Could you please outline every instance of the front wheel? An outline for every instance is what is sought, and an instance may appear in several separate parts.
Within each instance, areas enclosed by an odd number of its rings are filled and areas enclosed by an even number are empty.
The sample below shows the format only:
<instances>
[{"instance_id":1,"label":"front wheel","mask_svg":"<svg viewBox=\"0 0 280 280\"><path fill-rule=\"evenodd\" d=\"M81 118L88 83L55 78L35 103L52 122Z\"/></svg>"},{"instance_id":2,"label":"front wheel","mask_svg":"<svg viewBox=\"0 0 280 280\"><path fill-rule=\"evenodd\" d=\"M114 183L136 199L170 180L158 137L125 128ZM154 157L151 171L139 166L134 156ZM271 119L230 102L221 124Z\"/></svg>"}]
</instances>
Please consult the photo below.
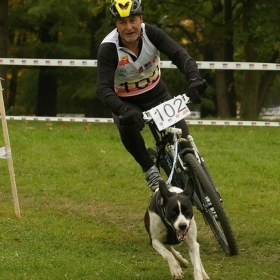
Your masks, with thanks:
<instances>
[{"instance_id":1,"label":"front wheel","mask_svg":"<svg viewBox=\"0 0 280 280\"><path fill-rule=\"evenodd\" d=\"M184 164L188 171L188 175L193 181L194 188L195 192L195 196L194 203L197 204L196 201L197 199L199 205L196 205L201 212L205 219L206 223L208 223L218 242L226 254L232 256L238 253L236 242L230 225L227 217L220 201L220 197L213 187L212 183L209 178L206 174L202 167L197 160L194 154L189 153L184 156Z\"/></svg>"}]
</instances>

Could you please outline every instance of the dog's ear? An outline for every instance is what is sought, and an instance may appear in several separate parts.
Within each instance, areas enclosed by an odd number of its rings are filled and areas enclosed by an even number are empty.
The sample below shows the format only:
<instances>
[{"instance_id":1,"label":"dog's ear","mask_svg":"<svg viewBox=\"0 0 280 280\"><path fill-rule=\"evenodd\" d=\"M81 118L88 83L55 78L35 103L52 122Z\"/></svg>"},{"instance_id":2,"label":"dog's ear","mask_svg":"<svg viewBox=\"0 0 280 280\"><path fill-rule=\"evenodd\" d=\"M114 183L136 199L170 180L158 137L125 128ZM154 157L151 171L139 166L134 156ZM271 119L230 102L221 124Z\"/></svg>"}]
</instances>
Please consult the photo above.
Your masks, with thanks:
<instances>
[{"instance_id":1,"label":"dog's ear","mask_svg":"<svg viewBox=\"0 0 280 280\"><path fill-rule=\"evenodd\" d=\"M192 197L194 192L194 186L193 179L189 177L185 186L183 193L187 196Z\"/></svg>"},{"instance_id":2,"label":"dog's ear","mask_svg":"<svg viewBox=\"0 0 280 280\"><path fill-rule=\"evenodd\" d=\"M160 182L159 180L159 190L163 198L164 199L168 198L172 196L172 194L168 189L166 184L165 181L161 180Z\"/></svg>"}]
</instances>

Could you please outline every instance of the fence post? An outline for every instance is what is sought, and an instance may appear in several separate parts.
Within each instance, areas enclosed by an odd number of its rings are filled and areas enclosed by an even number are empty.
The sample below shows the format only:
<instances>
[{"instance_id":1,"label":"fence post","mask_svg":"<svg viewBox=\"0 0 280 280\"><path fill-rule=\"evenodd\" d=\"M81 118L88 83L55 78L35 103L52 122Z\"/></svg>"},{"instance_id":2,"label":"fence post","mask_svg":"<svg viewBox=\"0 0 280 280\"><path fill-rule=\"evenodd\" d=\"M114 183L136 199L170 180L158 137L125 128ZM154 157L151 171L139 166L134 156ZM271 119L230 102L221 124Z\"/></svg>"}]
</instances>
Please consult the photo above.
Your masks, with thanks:
<instances>
[{"instance_id":1,"label":"fence post","mask_svg":"<svg viewBox=\"0 0 280 280\"><path fill-rule=\"evenodd\" d=\"M3 90L1 82L2 78L0 76L0 113L3 132L4 138L5 147L0 148L0 158L2 158L7 159L10 178L11 184L12 194L15 212L16 216L21 217L20 212L18 197L15 178L13 163L11 150L7 125L6 118L4 103L3 94Z\"/></svg>"}]
</instances>

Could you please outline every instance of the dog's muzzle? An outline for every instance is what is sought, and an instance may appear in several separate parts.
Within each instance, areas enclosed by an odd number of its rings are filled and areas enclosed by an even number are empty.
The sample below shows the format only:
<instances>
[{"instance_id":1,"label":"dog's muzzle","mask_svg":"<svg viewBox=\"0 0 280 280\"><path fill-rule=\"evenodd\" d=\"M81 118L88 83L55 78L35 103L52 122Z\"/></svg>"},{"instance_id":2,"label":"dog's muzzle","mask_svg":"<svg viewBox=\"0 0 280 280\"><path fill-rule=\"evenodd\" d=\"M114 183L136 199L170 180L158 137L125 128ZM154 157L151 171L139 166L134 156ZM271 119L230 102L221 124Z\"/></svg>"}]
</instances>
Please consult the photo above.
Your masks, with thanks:
<instances>
[{"instance_id":1,"label":"dog's muzzle","mask_svg":"<svg viewBox=\"0 0 280 280\"><path fill-rule=\"evenodd\" d=\"M175 230L177 237L178 241L182 242L183 241L186 239L186 236L189 229L191 225L191 220L188 227L187 228L187 224L184 223L180 224L179 225L179 230L176 230L175 228Z\"/></svg>"}]
</instances>

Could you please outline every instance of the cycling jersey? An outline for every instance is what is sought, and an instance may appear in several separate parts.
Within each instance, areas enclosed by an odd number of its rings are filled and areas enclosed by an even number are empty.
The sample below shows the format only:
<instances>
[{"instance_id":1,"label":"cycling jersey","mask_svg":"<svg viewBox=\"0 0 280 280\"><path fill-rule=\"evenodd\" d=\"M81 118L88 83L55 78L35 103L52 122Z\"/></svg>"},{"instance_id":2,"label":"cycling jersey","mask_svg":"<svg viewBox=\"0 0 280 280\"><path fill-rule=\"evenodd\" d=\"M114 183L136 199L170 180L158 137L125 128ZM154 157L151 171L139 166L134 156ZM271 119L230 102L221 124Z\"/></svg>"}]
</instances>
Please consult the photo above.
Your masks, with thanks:
<instances>
[{"instance_id":1,"label":"cycling jersey","mask_svg":"<svg viewBox=\"0 0 280 280\"><path fill-rule=\"evenodd\" d=\"M142 96L146 101L147 97L158 99L163 90L164 85L160 78L160 67L159 52L164 53L178 68L186 77L189 80L200 76L196 63L190 56L185 49L178 44L163 31L157 27L147 24L142 24L142 37L139 42L142 48L138 57L137 57L126 48L123 45L116 29L106 36L99 48L97 58L98 63L97 68L97 87L99 96L101 100L114 114L119 115L125 106L122 100L132 101L137 95L137 101Z\"/></svg>"},{"instance_id":2,"label":"cycling jersey","mask_svg":"<svg viewBox=\"0 0 280 280\"><path fill-rule=\"evenodd\" d=\"M114 86L116 94L121 97L134 96L145 92L155 87L159 80L160 74L159 61L160 63L159 53L158 49L151 43L146 33L145 26L142 22L142 31L141 42L142 46L141 51L139 57L135 60L132 58L135 54L131 52L126 48L121 46L119 42L119 38L117 29L114 29L101 43L113 43L115 44L118 56L118 63L117 67L115 71L114 80Z\"/></svg>"}]
</instances>

